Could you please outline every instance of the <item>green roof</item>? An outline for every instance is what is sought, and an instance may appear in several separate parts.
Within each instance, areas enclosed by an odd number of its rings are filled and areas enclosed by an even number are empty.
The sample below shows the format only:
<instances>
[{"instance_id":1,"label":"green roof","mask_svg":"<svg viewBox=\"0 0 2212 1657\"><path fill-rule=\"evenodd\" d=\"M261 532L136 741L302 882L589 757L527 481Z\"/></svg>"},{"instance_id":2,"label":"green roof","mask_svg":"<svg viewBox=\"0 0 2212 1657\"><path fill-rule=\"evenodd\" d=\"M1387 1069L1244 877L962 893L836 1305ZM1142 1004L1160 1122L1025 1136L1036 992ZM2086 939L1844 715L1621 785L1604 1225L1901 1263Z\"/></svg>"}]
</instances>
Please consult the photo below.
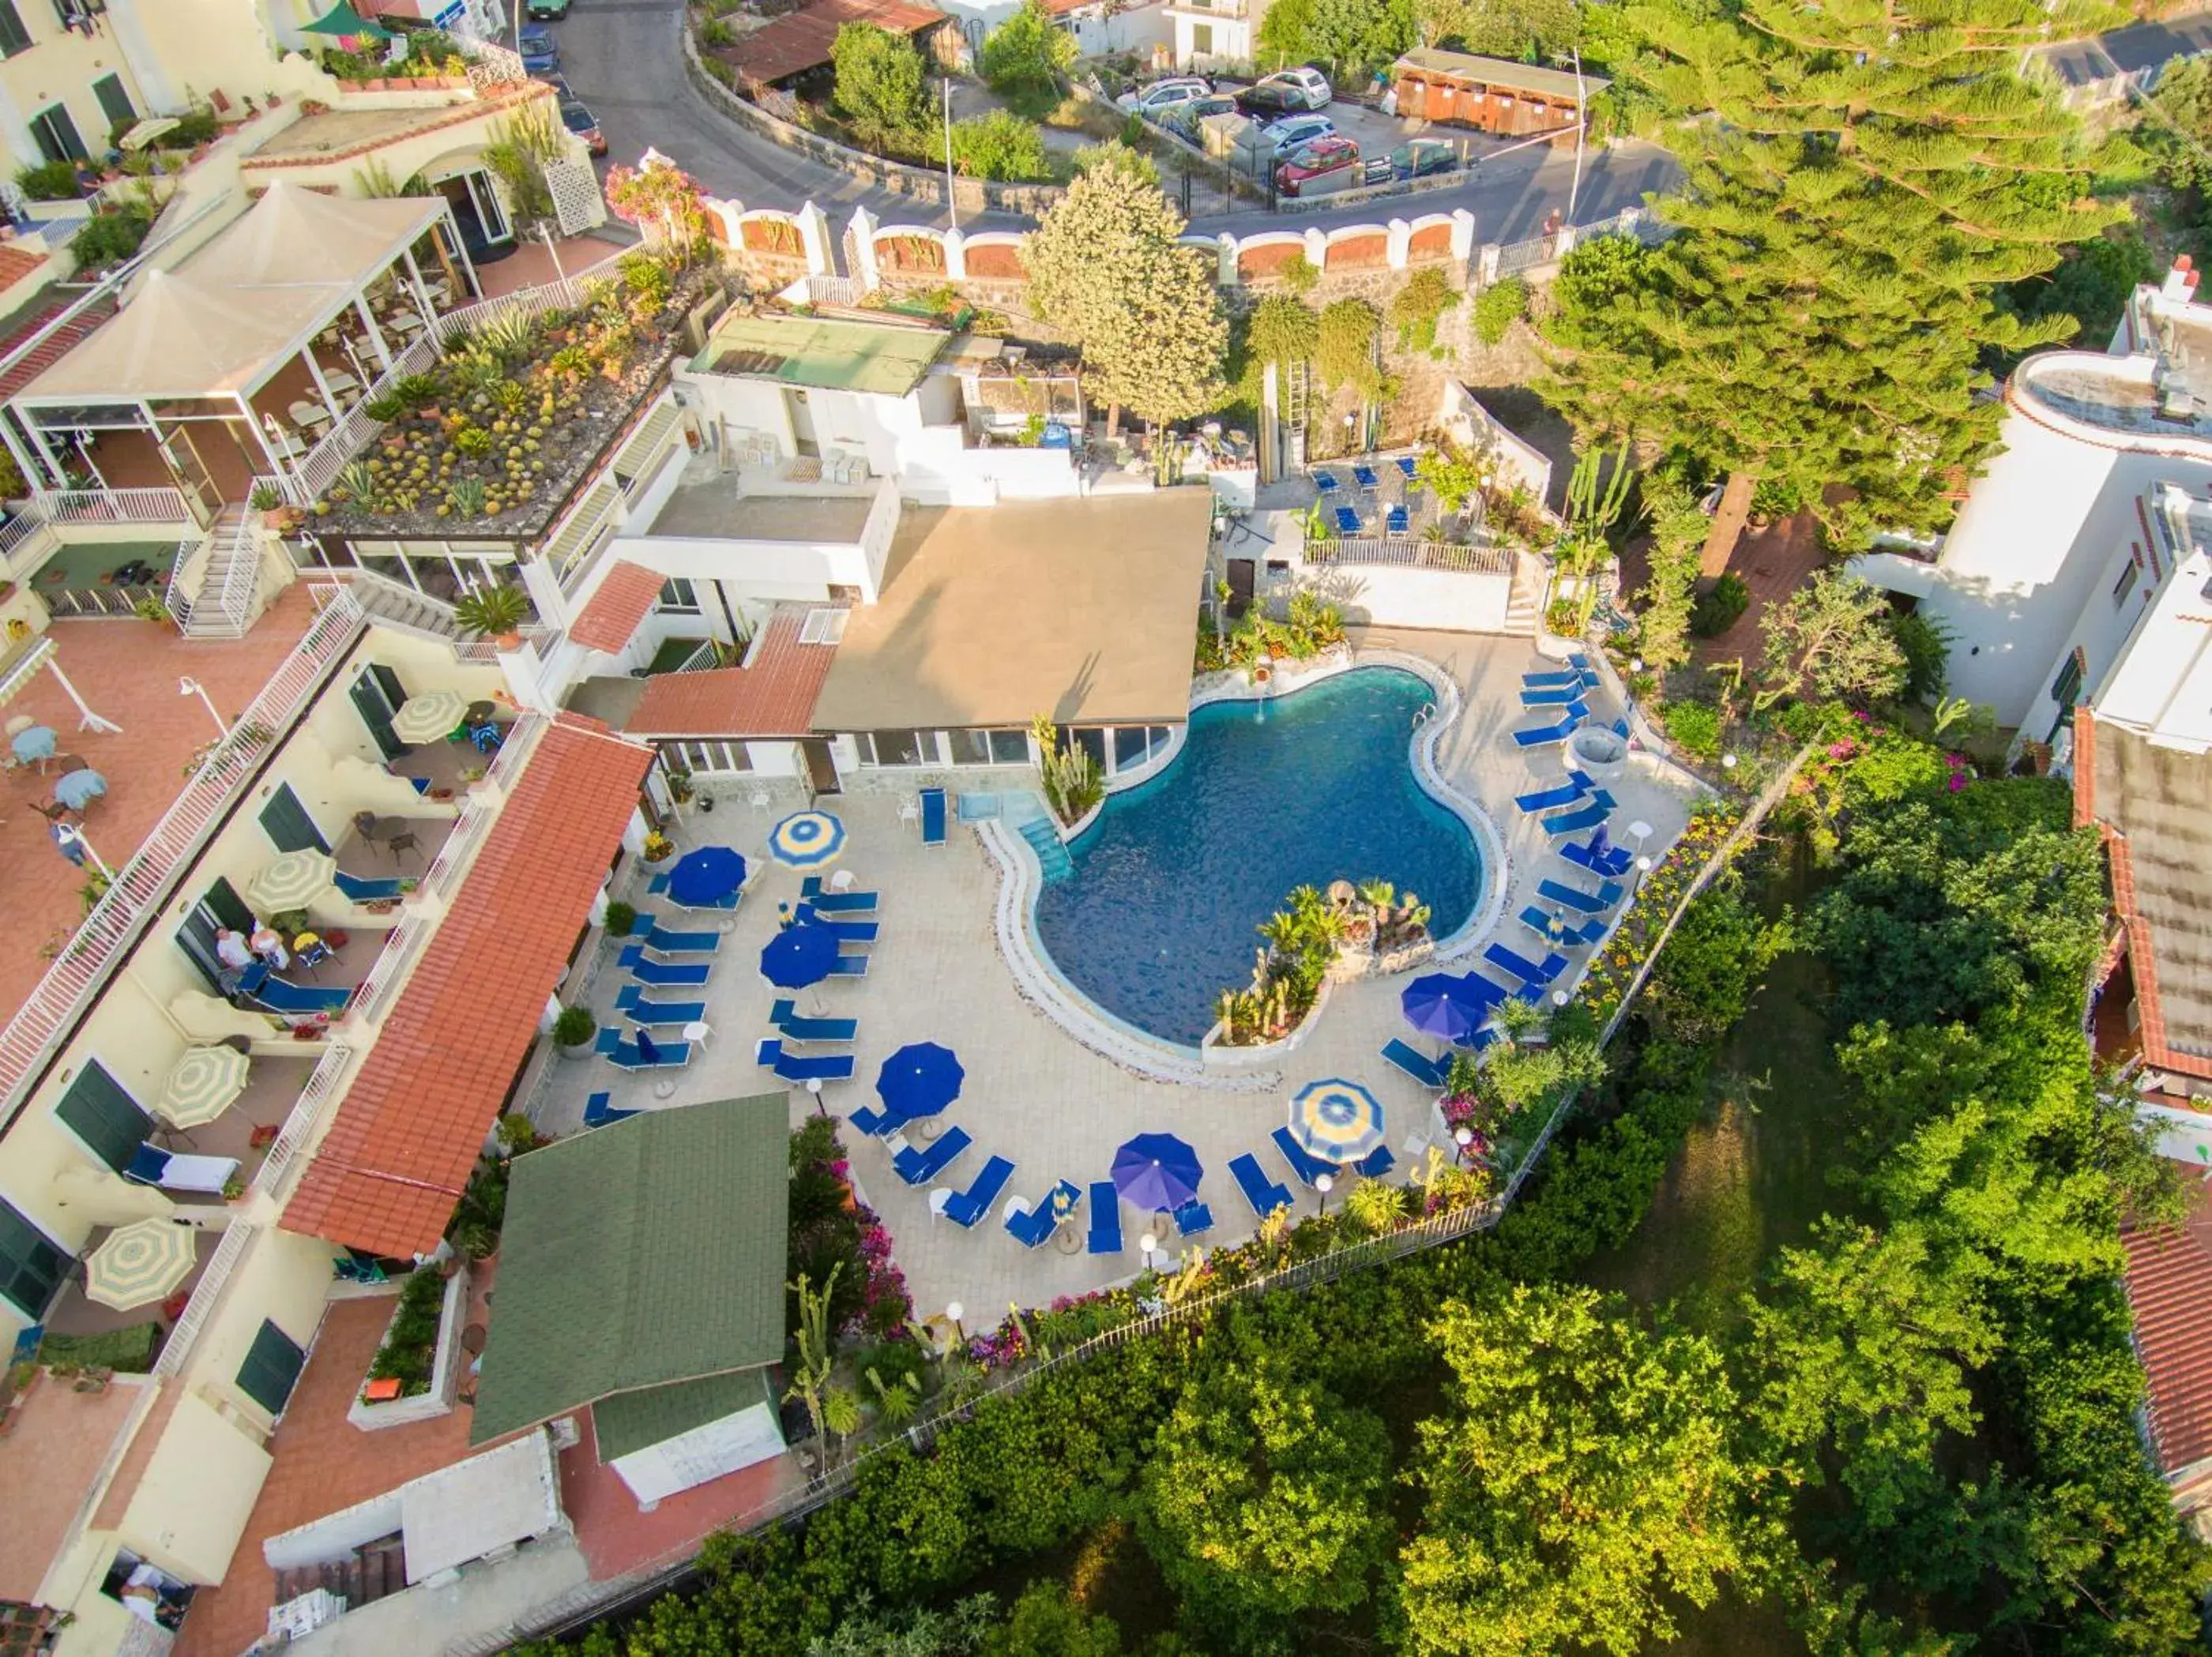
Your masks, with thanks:
<instances>
[{"instance_id":1,"label":"green roof","mask_svg":"<svg viewBox=\"0 0 2212 1657\"><path fill-rule=\"evenodd\" d=\"M764 1371L755 1369L624 1393L600 1400L592 1406L598 1457L603 1464L666 1442L689 1431L764 1402L773 1410L776 1402L769 1390Z\"/></svg>"},{"instance_id":2,"label":"green roof","mask_svg":"<svg viewBox=\"0 0 2212 1657\"><path fill-rule=\"evenodd\" d=\"M914 391L953 337L938 331L767 313L738 313L717 325L694 365L696 370L742 377L768 379L801 386L903 397Z\"/></svg>"},{"instance_id":3,"label":"green roof","mask_svg":"<svg viewBox=\"0 0 2212 1657\"><path fill-rule=\"evenodd\" d=\"M519 1157L511 1168L496 1284L471 1439L481 1443L615 1394L767 1365L783 1356L787 1212L788 1097L782 1092L642 1113Z\"/></svg>"}]
</instances>

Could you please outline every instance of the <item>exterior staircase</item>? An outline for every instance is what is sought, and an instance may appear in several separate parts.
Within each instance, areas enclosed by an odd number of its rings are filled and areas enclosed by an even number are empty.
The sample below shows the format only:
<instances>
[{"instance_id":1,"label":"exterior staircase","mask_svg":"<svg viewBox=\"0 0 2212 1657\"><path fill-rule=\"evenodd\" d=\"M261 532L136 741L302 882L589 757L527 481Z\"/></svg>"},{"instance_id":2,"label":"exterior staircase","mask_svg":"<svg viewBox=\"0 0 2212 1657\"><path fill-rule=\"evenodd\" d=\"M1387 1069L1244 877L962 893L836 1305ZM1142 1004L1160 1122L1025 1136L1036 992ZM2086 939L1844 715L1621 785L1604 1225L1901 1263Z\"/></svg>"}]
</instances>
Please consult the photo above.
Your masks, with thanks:
<instances>
[{"instance_id":1,"label":"exterior staircase","mask_svg":"<svg viewBox=\"0 0 2212 1657\"><path fill-rule=\"evenodd\" d=\"M1550 577L1546 561L1527 553L1516 553L1504 628L1508 634L1532 636L1538 631L1539 611Z\"/></svg>"},{"instance_id":2,"label":"exterior staircase","mask_svg":"<svg viewBox=\"0 0 2212 1657\"><path fill-rule=\"evenodd\" d=\"M1073 873L1072 862L1049 817L1038 817L1022 822L1018 831L1036 853L1044 878L1048 881L1064 879Z\"/></svg>"},{"instance_id":3,"label":"exterior staircase","mask_svg":"<svg viewBox=\"0 0 2212 1657\"><path fill-rule=\"evenodd\" d=\"M263 531L260 514L242 503L227 504L197 549L188 555L180 548L177 575L172 580L169 607L183 636L196 639L236 639L244 637L254 617L259 592ZM200 572L196 588L186 593L185 574L195 564Z\"/></svg>"},{"instance_id":4,"label":"exterior staircase","mask_svg":"<svg viewBox=\"0 0 2212 1657\"><path fill-rule=\"evenodd\" d=\"M462 633L452 606L391 579L364 571L348 572L346 580L347 589L365 611L384 624L455 645L462 641Z\"/></svg>"},{"instance_id":5,"label":"exterior staircase","mask_svg":"<svg viewBox=\"0 0 2212 1657\"><path fill-rule=\"evenodd\" d=\"M348 1610L356 1610L364 1605L404 1590L407 1586L401 1537L394 1535L364 1545L341 1560L308 1566L282 1568L276 1572L274 1603L279 1605L322 1587L343 1599Z\"/></svg>"}]
</instances>

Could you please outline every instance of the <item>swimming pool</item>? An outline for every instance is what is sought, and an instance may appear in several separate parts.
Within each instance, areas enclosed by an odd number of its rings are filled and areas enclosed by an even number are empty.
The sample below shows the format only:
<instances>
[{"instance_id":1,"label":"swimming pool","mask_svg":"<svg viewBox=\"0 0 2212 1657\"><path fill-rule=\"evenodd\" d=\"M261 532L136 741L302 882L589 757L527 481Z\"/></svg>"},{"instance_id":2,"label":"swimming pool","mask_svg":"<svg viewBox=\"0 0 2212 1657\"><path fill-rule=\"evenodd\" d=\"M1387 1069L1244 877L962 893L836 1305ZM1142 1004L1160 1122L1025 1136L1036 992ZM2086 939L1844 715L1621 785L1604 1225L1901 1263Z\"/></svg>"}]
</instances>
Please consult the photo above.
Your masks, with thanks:
<instances>
[{"instance_id":1,"label":"swimming pool","mask_svg":"<svg viewBox=\"0 0 2212 1657\"><path fill-rule=\"evenodd\" d=\"M1468 824L1428 793L1413 774L1408 747L1416 717L1433 695L1422 679L1398 669L1362 667L1277 699L1214 702L1194 711L1185 748L1159 776L1108 798L1097 819L1069 849L1073 873L1040 886L1034 912L1037 937L1061 974L1105 1011L1164 1040L1195 1046L1211 1026L1218 992L1248 982L1260 943L1255 930L1298 884L1382 878L1431 905L1432 934L1445 938L1468 921L1481 893L1482 862Z\"/></svg>"}]
</instances>

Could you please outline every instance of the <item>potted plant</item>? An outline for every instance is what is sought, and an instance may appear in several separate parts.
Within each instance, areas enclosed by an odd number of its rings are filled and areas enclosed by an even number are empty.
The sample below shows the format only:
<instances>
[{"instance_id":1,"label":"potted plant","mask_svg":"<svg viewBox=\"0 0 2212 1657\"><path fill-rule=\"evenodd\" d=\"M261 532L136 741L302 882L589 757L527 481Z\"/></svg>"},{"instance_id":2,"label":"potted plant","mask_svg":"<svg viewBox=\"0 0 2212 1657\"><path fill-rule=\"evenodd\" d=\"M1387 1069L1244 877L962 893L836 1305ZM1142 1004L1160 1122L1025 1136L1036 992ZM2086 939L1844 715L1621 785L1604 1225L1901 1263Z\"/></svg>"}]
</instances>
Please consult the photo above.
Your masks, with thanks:
<instances>
[{"instance_id":1,"label":"potted plant","mask_svg":"<svg viewBox=\"0 0 2212 1657\"><path fill-rule=\"evenodd\" d=\"M501 648L513 648L519 641L519 628L532 613L529 595L519 586L501 586L480 589L459 598L453 606L456 622L468 634L490 638Z\"/></svg>"},{"instance_id":2,"label":"potted plant","mask_svg":"<svg viewBox=\"0 0 2212 1657\"><path fill-rule=\"evenodd\" d=\"M665 835L656 830L648 833L644 842L642 854L647 863L657 863L664 860L671 855L674 849L673 842Z\"/></svg>"},{"instance_id":3,"label":"potted plant","mask_svg":"<svg viewBox=\"0 0 2212 1657\"><path fill-rule=\"evenodd\" d=\"M598 1031L596 1019L588 1008L580 1005L571 1005L562 1009L554 1022L552 1033L556 1049L563 1059L579 1059L587 1055Z\"/></svg>"},{"instance_id":4,"label":"potted plant","mask_svg":"<svg viewBox=\"0 0 2212 1657\"><path fill-rule=\"evenodd\" d=\"M633 905L616 900L607 905L605 925L608 936L615 938L629 936L636 918L636 911Z\"/></svg>"}]
</instances>

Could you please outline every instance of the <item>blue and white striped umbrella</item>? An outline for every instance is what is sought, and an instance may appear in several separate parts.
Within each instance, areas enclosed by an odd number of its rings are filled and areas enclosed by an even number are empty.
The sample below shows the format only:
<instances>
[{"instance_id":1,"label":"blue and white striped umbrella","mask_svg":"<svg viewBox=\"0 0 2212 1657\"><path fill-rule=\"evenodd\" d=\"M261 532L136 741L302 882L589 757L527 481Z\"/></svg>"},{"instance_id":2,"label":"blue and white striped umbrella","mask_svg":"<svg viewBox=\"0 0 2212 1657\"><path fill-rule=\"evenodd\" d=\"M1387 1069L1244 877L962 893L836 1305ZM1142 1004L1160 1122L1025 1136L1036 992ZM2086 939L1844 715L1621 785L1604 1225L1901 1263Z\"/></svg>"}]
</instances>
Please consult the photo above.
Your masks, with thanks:
<instances>
[{"instance_id":1,"label":"blue and white striped umbrella","mask_svg":"<svg viewBox=\"0 0 2212 1657\"><path fill-rule=\"evenodd\" d=\"M1364 1086L1343 1078L1331 1078L1307 1085L1291 1101L1289 1126L1292 1136L1309 1154L1321 1161L1340 1164L1361 1161L1382 1144L1384 1138L1383 1113L1381 1104Z\"/></svg>"},{"instance_id":2,"label":"blue and white striped umbrella","mask_svg":"<svg viewBox=\"0 0 2212 1657\"><path fill-rule=\"evenodd\" d=\"M773 859L788 866L803 869L821 867L835 859L842 849L847 833L842 820L830 813L811 810L790 816L776 824L769 835L768 847Z\"/></svg>"}]
</instances>

